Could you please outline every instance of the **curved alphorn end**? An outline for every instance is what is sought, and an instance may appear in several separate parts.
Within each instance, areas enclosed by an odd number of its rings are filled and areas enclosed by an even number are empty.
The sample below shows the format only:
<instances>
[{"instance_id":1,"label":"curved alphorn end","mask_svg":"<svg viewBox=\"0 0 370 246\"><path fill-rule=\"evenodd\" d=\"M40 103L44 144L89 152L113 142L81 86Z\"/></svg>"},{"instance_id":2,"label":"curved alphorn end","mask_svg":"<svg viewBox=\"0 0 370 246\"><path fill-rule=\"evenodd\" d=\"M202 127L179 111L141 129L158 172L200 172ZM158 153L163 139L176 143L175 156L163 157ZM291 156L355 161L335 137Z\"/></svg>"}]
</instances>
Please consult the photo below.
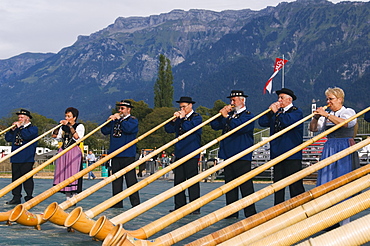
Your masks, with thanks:
<instances>
[{"instance_id":1,"label":"curved alphorn end","mask_svg":"<svg viewBox=\"0 0 370 246\"><path fill-rule=\"evenodd\" d=\"M65 227L71 227L76 230L82 233L88 234L90 231L94 223L94 221L87 217L85 213L83 211L82 207L78 207L74 209L67 217L64 224Z\"/></svg>"},{"instance_id":2,"label":"curved alphorn end","mask_svg":"<svg viewBox=\"0 0 370 246\"><path fill-rule=\"evenodd\" d=\"M1 212L0 215L0 222L5 221L6 221L8 225L12 224L9 222L10 213L11 214L13 210L10 210L6 212Z\"/></svg>"},{"instance_id":3,"label":"curved alphorn end","mask_svg":"<svg viewBox=\"0 0 370 246\"><path fill-rule=\"evenodd\" d=\"M125 231L128 235L138 239L147 239L148 237L145 231L141 228L138 229L134 231L127 231L127 230Z\"/></svg>"},{"instance_id":4,"label":"curved alphorn end","mask_svg":"<svg viewBox=\"0 0 370 246\"><path fill-rule=\"evenodd\" d=\"M104 240L102 245L104 246L113 245L117 245L117 244L121 239L123 236L125 237L128 235L124 232L122 224L119 224L113 228L108 234Z\"/></svg>"},{"instance_id":5,"label":"curved alphorn end","mask_svg":"<svg viewBox=\"0 0 370 246\"><path fill-rule=\"evenodd\" d=\"M42 215L37 215L30 212L26 209L25 208L23 204L19 204L14 208L9 217L9 221L12 222L16 222L23 225L28 226L34 226L36 229L40 230L40 225L46 222L46 221L42 219Z\"/></svg>"},{"instance_id":6,"label":"curved alphorn end","mask_svg":"<svg viewBox=\"0 0 370 246\"><path fill-rule=\"evenodd\" d=\"M43 216L43 220L52 222L53 223L62 226L64 226L65 221L69 214L67 213L59 206L57 202L52 202L45 210Z\"/></svg>"},{"instance_id":7,"label":"curved alphorn end","mask_svg":"<svg viewBox=\"0 0 370 246\"><path fill-rule=\"evenodd\" d=\"M112 222L110 222L106 216L102 216L95 222L90 231L89 235L93 237L102 241L103 241L115 226Z\"/></svg>"},{"instance_id":8,"label":"curved alphorn end","mask_svg":"<svg viewBox=\"0 0 370 246\"><path fill-rule=\"evenodd\" d=\"M124 233L117 243L111 245L118 246L151 246L160 245L164 245L162 241L160 239L148 240L143 240L132 237L126 233Z\"/></svg>"}]
</instances>

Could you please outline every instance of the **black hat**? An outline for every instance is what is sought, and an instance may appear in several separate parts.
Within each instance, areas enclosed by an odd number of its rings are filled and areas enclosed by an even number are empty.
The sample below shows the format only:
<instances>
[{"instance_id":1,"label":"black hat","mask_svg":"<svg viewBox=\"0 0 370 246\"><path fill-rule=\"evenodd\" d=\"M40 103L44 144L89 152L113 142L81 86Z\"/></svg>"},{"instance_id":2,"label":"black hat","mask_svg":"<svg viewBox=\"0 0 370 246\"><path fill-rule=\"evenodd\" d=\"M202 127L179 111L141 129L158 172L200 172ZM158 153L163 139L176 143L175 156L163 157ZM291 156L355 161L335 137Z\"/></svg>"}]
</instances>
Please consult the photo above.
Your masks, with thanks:
<instances>
[{"instance_id":1,"label":"black hat","mask_svg":"<svg viewBox=\"0 0 370 246\"><path fill-rule=\"evenodd\" d=\"M180 100L176 101L178 103L182 103L182 102L195 104L196 102L193 101L191 97L189 97L183 96L185 97L181 97Z\"/></svg>"},{"instance_id":2,"label":"black hat","mask_svg":"<svg viewBox=\"0 0 370 246\"><path fill-rule=\"evenodd\" d=\"M127 100L121 100L120 103L116 104L116 106L125 106L130 108L134 108L131 103L131 101Z\"/></svg>"},{"instance_id":3,"label":"black hat","mask_svg":"<svg viewBox=\"0 0 370 246\"><path fill-rule=\"evenodd\" d=\"M248 97L248 96L243 94L245 93L241 90L232 90L230 94L231 95L226 98L239 97Z\"/></svg>"},{"instance_id":4,"label":"black hat","mask_svg":"<svg viewBox=\"0 0 370 246\"><path fill-rule=\"evenodd\" d=\"M32 117L29 111L24 109L21 109L17 112L15 113L18 115L25 115L29 117L31 120L32 118Z\"/></svg>"},{"instance_id":5,"label":"black hat","mask_svg":"<svg viewBox=\"0 0 370 246\"><path fill-rule=\"evenodd\" d=\"M293 101L297 99L297 97L295 96L293 91L289 89L285 88L280 89L282 90L277 90L276 93L278 95L284 93L282 94L286 94L292 97Z\"/></svg>"}]
</instances>

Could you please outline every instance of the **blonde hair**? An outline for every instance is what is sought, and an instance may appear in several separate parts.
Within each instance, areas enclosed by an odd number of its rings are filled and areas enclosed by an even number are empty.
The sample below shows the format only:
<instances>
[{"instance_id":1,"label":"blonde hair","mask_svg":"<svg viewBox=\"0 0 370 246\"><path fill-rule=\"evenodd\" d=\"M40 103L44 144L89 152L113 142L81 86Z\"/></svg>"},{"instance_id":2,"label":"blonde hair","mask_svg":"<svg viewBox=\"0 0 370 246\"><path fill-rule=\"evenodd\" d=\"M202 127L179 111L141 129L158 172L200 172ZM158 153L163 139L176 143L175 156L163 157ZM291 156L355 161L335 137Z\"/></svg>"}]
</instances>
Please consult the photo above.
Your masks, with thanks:
<instances>
[{"instance_id":1,"label":"blonde hair","mask_svg":"<svg viewBox=\"0 0 370 246\"><path fill-rule=\"evenodd\" d=\"M328 96L330 94L334 95L337 98L341 98L342 100L342 104L344 103L344 99L345 95L344 91L340 88L339 87L335 87L333 88L329 87L325 92L325 95Z\"/></svg>"}]
</instances>

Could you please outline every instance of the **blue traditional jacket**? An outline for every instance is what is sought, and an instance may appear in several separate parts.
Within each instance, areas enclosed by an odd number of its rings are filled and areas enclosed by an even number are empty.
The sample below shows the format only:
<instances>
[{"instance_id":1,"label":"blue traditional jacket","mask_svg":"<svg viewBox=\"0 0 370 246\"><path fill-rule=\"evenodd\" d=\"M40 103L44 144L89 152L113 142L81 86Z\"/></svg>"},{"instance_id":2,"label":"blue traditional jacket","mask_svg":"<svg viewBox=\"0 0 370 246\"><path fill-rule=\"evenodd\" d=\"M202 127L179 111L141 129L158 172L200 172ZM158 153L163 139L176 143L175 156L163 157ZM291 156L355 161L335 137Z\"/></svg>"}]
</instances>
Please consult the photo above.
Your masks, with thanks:
<instances>
[{"instance_id":1,"label":"blue traditional jacket","mask_svg":"<svg viewBox=\"0 0 370 246\"><path fill-rule=\"evenodd\" d=\"M36 138L38 135L38 128L35 126L31 124L27 125L29 126L24 127L22 126L13 130L8 131L5 136L5 140L8 142L12 142L12 151L14 151ZM36 142L32 144L23 150L11 157L10 160L11 163L18 163L35 162L34 158L36 150L37 144L37 140Z\"/></svg>"},{"instance_id":2,"label":"blue traditional jacket","mask_svg":"<svg viewBox=\"0 0 370 246\"><path fill-rule=\"evenodd\" d=\"M220 147L218 157L222 159L227 159L237 154L253 145L254 143L253 133L254 129L254 121L238 131L234 133L220 142ZM212 129L217 130L222 130L223 134L235 128L253 118L255 116L247 110L245 110L235 115L234 112L230 112L228 117L219 116L216 120L211 122ZM252 151L239 159L240 160L252 160Z\"/></svg>"},{"instance_id":3,"label":"blue traditional jacket","mask_svg":"<svg viewBox=\"0 0 370 246\"><path fill-rule=\"evenodd\" d=\"M138 131L138 121L134 116L130 116L124 119L115 120L110 122L101 129L102 134L106 135L110 135L110 142L109 153L111 153L128 143L135 139L137 135ZM136 157L136 143L122 152L115 156L117 157Z\"/></svg>"},{"instance_id":4,"label":"blue traditional jacket","mask_svg":"<svg viewBox=\"0 0 370 246\"><path fill-rule=\"evenodd\" d=\"M181 135L202 123L202 117L198 113L194 112L186 119L184 117L183 119L177 118L174 122L172 121L165 125L165 131L168 133L175 133L176 137ZM200 128L185 138L181 140L175 144L175 154L176 158L181 158L196 150L200 148L201 140L202 129ZM199 154L192 158L199 158Z\"/></svg>"},{"instance_id":5,"label":"blue traditional jacket","mask_svg":"<svg viewBox=\"0 0 370 246\"><path fill-rule=\"evenodd\" d=\"M303 114L301 110L294 106L285 112L281 113L274 113L271 111L260 118L259 119L259 125L265 127L270 127L270 136L277 132L295 123L303 118ZM275 158L284 153L294 148L299 145L303 143L303 123L302 123L286 133L270 142L270 157L271 159ZM288 159L302 159L302 151L298 151L298 152L287 158Z\"/></svg>"}]
</instances>

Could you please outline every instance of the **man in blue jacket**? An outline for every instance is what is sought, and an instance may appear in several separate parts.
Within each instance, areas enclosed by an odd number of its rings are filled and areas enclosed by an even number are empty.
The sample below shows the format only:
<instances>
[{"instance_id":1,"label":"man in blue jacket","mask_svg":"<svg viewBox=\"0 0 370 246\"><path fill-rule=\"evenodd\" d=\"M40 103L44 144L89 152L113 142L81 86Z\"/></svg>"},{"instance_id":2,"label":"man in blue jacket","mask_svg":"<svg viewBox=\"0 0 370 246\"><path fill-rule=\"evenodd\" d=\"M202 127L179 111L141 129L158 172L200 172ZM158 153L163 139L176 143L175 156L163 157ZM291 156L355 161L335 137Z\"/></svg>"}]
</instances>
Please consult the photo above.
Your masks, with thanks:
<instances>
[{"instance_id":1,"label":"man in blue jacket","mask_svg":"<svg viewBox=\"0 0 370 246\"><path fill-rule=\"evenodd\" d=\"M114 121L112 121L102 128L101 131L104 135L110 135L110 142L109 153L113 152L136 138L138 131L138 120L133 116L131 116L131 110L133 107L129 100L122 100L120 103L116 104L119 112L108 117ZM135 161L136 151L136 143L114 157L111 161L111 166L113 174L128 166ZM112 182L112 190L113 196L119 193L123 190L123 176L120 177ZM136 171L133 169L125 174L126 185L129 187L137 183ZM129 196L130 202L133 207L140 204L139 192L136 192ZM123 208L123 201L120 201L111 207L118 208Z\"/></svg>"},{"instance_id":2,"label":"man in blue jacket","mask_svg":"<svg viewBox=\"0 0 370 246\"><path fill-rule=\"evenodd\" d=\"M253 118L254 116L251 112L247 110L245 102L247 97L242 90L232 90L229 97L226 97L230 99L230 105L227 105L219 111L222 115L210 124L213 130L222 130L222 135ZM241 152L254 144L253 134L254 126L254 121L238 131L234 133L220 142L220 145L218 157L222 159L227 159ZM250 153L228 165L224 169L225 183L227 183L250 171L251 167L252 153ZM254 189L252 180L249 180L241 185L226 193L226 203L228 205L238 200L238 188L241 192L243 198L244 197L254 193ZM255 204L253 204L243 209L245 217L248 217L256 213ZM228 217L229 218L238 218L238 211Z\"/></svg>"},{"instance_id":3,"label":"man in blue jacket","mask_svg":"<svg viewBox=\"0 0 370 246\"><path fill-rule=\"evenodd\" d=\"M30 121L32 117L29 111L22 108L20 111L16 113L18 116L18 121L13 123L14 127L9 131L5 134L5 140L12 143L12 151L14 151L36 138L38 135L38 129L36 126L32 125ZM23 176L32 170L34 163L34 158L37 145L37 141L26 148L10 158L10 160L12 167L12 182ZM23 187L26 193L25 202L33 198L32 194L33 194L34 185L33 176L23 183ZM13 198L6 204L11 204L13 205L21 203L21 196L22 184L12 190Z\"/></svg>"},{"instance_id":4,"label":"man in blue jacket","mask_svg":"<svg viewBox=\"0 0 370 246\"><path fill-rule=\"evenodd\" d=\"M175 101L180 105L180 110L174 113L175 119L165 125L165 131L168 133L175 133L177 137L181 135L202 123L202 117L192 109L193 104L195 104L191 97L181 97L179 101ZM200 148L202 128L198 130L175 144L175 155L177 160ZM199 154L198 154L181 165L174 169L174 186L175 186L198 174L198 164ZM189 198L190 202L200 197L200 186L198 182L192 186L188 188ZM175 196L175 210L187 204L184 190ZM201 210L197 209L193 214L199 214Z\"/></svg>"},{"instance_id":5,"label":"man in blue jacket","mask_svg":"<svg viewBox=\"0 0 370 246\"><path fill-rule=\"evenodd\" d=\"M275 92L278 96L278 101L271 104L270 107L271 111L259 119L259 124L264 127L270 127L270 136L302 119L303 115L302 111L295 106L294 107L292 102L297 98L292 90L284 88ZM270 142L270 158L273 159L303 143L303 124L301 124L286 133ZM301 170L302 168L302 152L300 151L275 165L274 168L274 174L273 181L276 182ZM291 197L297 196L305 191L304 189L302 179L289 186L290 194ZM285 189L281 189L274 194L274 204L277 205L285 200Z\"/></svg>"}]
</instances>

